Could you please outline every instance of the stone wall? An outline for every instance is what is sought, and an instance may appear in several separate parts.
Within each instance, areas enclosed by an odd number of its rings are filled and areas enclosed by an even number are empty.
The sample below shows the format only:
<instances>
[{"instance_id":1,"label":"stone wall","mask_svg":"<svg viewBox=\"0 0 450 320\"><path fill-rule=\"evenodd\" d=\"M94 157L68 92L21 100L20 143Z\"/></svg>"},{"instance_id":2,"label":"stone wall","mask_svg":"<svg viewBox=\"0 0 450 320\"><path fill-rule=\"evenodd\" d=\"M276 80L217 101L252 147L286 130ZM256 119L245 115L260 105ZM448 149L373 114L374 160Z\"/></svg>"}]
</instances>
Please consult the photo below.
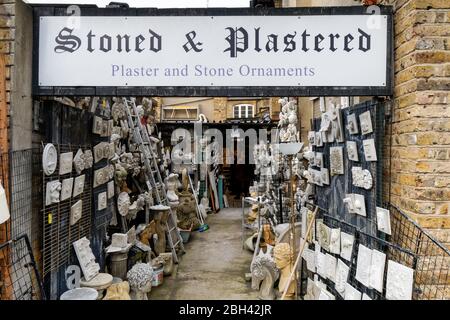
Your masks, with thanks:
<instances>
[{"instance_id":1,"label":"stone wall","mask_svg":"<svg viewBox=\"0 0 450 320\"><path fill-rule=\"evenodd\" d=\"M450 109L449 105L450 97L450 0L398 0L394 3L395 7L394 25L395 29L395 87L392 132L391 142L392 146L390 178L391 184L390 200L408 214L423 227L430 230L440 241L450 247Z\"/></svg>"}]
</instances>

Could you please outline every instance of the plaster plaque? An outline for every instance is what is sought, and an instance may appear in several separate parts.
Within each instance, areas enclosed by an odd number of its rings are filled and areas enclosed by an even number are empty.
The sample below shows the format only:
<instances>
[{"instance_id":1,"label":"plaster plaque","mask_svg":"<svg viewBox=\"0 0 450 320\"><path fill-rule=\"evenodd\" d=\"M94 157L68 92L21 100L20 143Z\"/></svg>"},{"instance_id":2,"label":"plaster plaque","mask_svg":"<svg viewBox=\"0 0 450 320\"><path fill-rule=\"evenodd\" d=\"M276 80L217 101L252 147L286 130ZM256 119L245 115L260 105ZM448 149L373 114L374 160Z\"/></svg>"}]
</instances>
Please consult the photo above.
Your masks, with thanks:
<instances>
[{"instance_id":1,"label":"plaster plaque","mask_svg":"<svg viewBox=\"0 0 450 320\"><path fill-rule=\"evenodd\" d=\"M374 249L372 251L372 255L370 269L369 283L369 287L374 289L381 293L383 292L383 281L385 265L386 258L386 254L383 253Z\"/></svg>"},{"instance_id":2,"label":"plaster plaque","mask_svg":"<svg viewBox=\"0 0 450 320\"><path fill-rule=\"evenodd\" d=\"M74 179L73 192L73 197L75 197L79 195L83 192L84 188L85 179L85 175L80 175L82 176L79 176Z\"/></svg>"},{"instance_id":3,"label":"plaster plaque","mask_svg":"<svg viewBox=\"0 0 450 320\"><path fill-rule=\"evenodd\" d=\"M324 146L323 145L323 143L322 132L318 131L320 132L315 132L315 146L320 147Z\"/></svg>"},{"instance_id":4,"label":"plaster plaque","mask_svg":"<svg viewBox=\"0 0 450 320\"><path fill-rule=\"evenodd\" d=\"M389 235L391 235L391 230L390 215L390 211L386 209L378 207L376 207L377 221L377 226L378 230L385 233Z\"/></svg>"},{"instance_id":5,"label":"plaster plaque","mask_svg":"<svg viewBox=\"0 0 450 320\"><path fill-rule=\"evenodd\" d=\"M316 152L315 154L314 165L318 167L324 167L323 160L323 153L319 152Z\"/></svg>"},{"instance_id":6,"label":"plaster plaque","mask_svg":"<svg viewBox=\"0 0 450 320\"><path fill-rule=\"evenodd\" d=\"M113 181L109 181L107 187L108 199L112 198L113 196L114 198L114 192L115 194L114 189L115 189L114 186L114 181L112 180Z\"/></svg>"},{"instance_id":7,"label":"plaster plaque","mask_svg":"<svg viewBox=\"0 0 450 320\"><path fill-rule=\"evenodd\" d=\"M340 259L337 260L336 275L335 288L338 293L343 297L344 297L345 291L345 285L346 285L349 272L350 268Z\"/></svg>"},{"instance_id":8,"label":"plaster plaque","mask_svg":"<svg viewBox=\"0 0 450 320\"><path fill-rule=\"evenodd\" d=\"M348 283L346 283L345 286L345 295L344 299L347 300L361 300L362 295L360 291L359 291Z\"/></svg>"},{"instance_id":9,"label":"plaster plaque","mask_svg":"<svg viewBox=\"0 0 450 320\"><path fill-rule=\"evenodd\" d=\"M47 182L46 187L46 204L47 206L55 203L59 203L60 201L61 182L57 180L53 181Z\"/></svg>"},{"instance_id":10,"label":"plaster plaque","mask_svg":"<svg viewBox=\"0 0 450 320\"><path fill-rule=\"evenodd\" d=\"M343 147L330 147L330 172L331 176L344 174L343 152Z\"/></svg>"},{"instance_id":11,"label":"plaster plaque","mask_svg":"<svg viewBox=\"0 0 450 320\"><path fill-rule=\"evenodd\" d=\"M330 183L329 172L328 168L321 168L320 175L321 173L322 183L322 184L327 185L331 184Z\"/></svg>"},{"instance_id":12,"label":"plaster plaque","mask_svg":"<svg viewBox=\"0 0 450 320\"><path fill-rule=\"evenodd\" d=\"M72 166L73 156L73 152L66 152L68 153L64 153L60 154L60 159L59 163L60 165L59 170L59 174L62 175L67 174L72 172Z\"/></svg>"},{"instance_id":13,"label":"plaster plaque","mask_svg":"<svg viewBox=\"0 0 450 320\"><path fill-rule=\"evenodd\" d=\"M341 102L341 109L345 109L345 108L349 107L349 97L342 97L340 98Z\"/></svg>"},{"instance_id":14,"label":"plaster plaque","mask_svg":"<svg viewBox=\"0 0 450 320\"><path fill-rule=\"evenodd\" d=\"M324 250L329 251L331 229L322 222L324 221L318 219L317 222L318 241L320 245Z\"/></svg>"},{"instance_id":15,"label":"plaster plaque","mask_svg":"<svg viewBox=\"0 0 450 320\"><path fill-rule=\"evenodd\" d=\"M103 159L104 157L104 150L105 144L106 143L102 142L94 146L94 162L96 163Z\"/></svg>"},{"instance_id":16,"label":"plaster plaque","mask_svg":"<svg viewBox=\"0 0 450 320\"><path fill-rule=\"evenodd\" d=\"M95 116L94 115L93 122L93 127L92 132L95 134L101 134L102 132L103 123L103 119L101 117Z\"/></svg>"},{"instance_id":17,"label":"plaster plaque","mask_svg":"<svg viewBox=\"0 0 450 320\"><path fill-rule=\"evenodd\" d=\"M94 180L93 187L95 188L106 183L109 179L109 175L107 170L105 169L108 167L106 167L99 169L95 170L94 175Z\"/></svg>"},{"instance_id":18,"label":"plaster plaque","mask_svg":"<svg viewBox=\"0 0 450 320\"><path fill-rule=\"evenodd\" d=\"M315 273L316 272L315 253L313 250L306 248L305 248L302 254L302 258L306 261L306 265L308 270Z\"/></svg>"},{"instance_id":19,"label":"plaster plaque","mask_svg":"<svg viewBox=\"0 0 450 320\"><path fill-rule=\"evenodd\" d=\"M341 251L340 256L344 259L348 261L351 261L352 253L353 250L354 236L341 231Z\"/></svg>"},{"instance_id":20,"label":"plaster plaque","mask_svg":"<svg viewBox=\"0 0 450 320\"><path fill-rule=\"evenodd\" d=\"M354 141L347 141L346 143L347 153L348 159L354 161L358 162L359 160L357 147L357 143Z\"/></svg>"},{"instance_id":21,"label":"plaster plaque","mask_svg":"<svg viewBox=\"0 0 450 320\"><path fill-rule=\"evenodd\" d=\"M367 190L371 189L373 185L373 181L372 176L369 170L365 169L363 169L360 167L352 167L352 184L357 187L363 188Z\"/></svg>"},{"instance_id":22,"label":"plaster plaque","mask_svg":"<svg viewBox=\"0 0 450 320\"><path fill-rule=\"evenodd\" d=\"M347 194L343 201L347 208L349 213L354 213L362 216L366 216L365 201L365 199L363 195L357 194Z\"/></svg>"},{"instance_id":23,"label":"plaster plaque","mask_svg":"<svg viewBox=\"0 0 450 320\"><path fill-rule=\"evenodd\" d=\"M326 254L324 254L321 252L316 252L316 263L317 273L322 277L326 279L327 277L327 263Z\"/></svg>"},{"instance_id":24,"label":"plaster plaque","mask_svg":"<svg viewBox=\"0 0 450 320\"><path fill-rule=\"evenodd\" d=\"M53 144L49 143L48 145L47 143L43 151L42 162L42 164L43 170L46 175L50 175L54 173L56 169L57 165L57 157L58 157L56 148Z\"/></svg>"},{"instance_id":25,"label":"plaster plaque","mask_svg":"<svg viewBox=\"0 0 450 320\"><path fill-rule=\"evenodd\" d=\"M93 164L93 155L91 150L86 150L85 149L84 154L85 169L91 168Z\"/></svg>"},{"instance_id":26,"label":"plaster plaque","mask_svg":"<svg viewBox=\"0 0 450 320\"><path fill-rule=\"evenodd\" d=\"M333 256L329 254L326 254L326 269L327 279L328 279L333 282L337 281L336 280L336 273L337 259Z\"/></svg>"},{"instance_id":27,"label":"plaster plaque","mask_svg":"<svg viewBox=\"0 0 450 320\"><path fill-rule=\"evenodd\" d=\"M362 298L362 300L372 300L367 294L363 293Z\"/></svg>"},{"instance_id":28,"label":"plaster plaque","mask_svg":"<svg viewBox=\"0 0 450 320\"><path fill-rule=\"evenodd\" d=\"M371 261L372 254L372 250L368 248L363 245L359 244L358 248L357 265L355 279L359 281L362 284L367 287L369 287L369 281Z\"/></svg>"},{"instance_id":29,"label":"plaster plaque","mask_svg":"<svg viewBox=\"0 0 450 320\"><path fill-rule=\"evenodd\" d=\"M413 281L414 275L414 270L408 267L398 263L391 260L388 260L387 280L386 285L386 299L391 300L411 300L412 298Z\"/></svg>"},{"instance_id":30,"label":"plaster plaque","mask_svg":"<svg viewBox=\"0 0 450 320\"><path fill-rule=\"evenodd\" d=\"M322 175L321 171L316 170L312 169L311 170L311 176L314 183L315 184L319 186L321 186L323 185L322 180Z\"/></svg>"},{"instance_id":31,"label":"plaster plaque","mask_svg":"<svg viewBox=\"0 0 450 320\"><path fill-rule=\"evenodd\" d=\"M70 215L70 224L71 226L75 224L81 219L82 215L82 200L78 200L73 206L72 204Z\"/></svg>"},{"instance_id":32,"label":"plaster plaque","mask_svg":"<svg viewBox=\"0 0 450 320\"><path fill-rule=\"evenodd\" d=\"M314 131L309 131L308 134L308 139L309 143L311 146L315 146L315 143L316 135Z\"/></svg>"},{"instance_id":33,"label":"plaster plaque","mask_svg":"<svg viewBox=\"0 0 450 320\"><path fill-rule=\"evenodd\" d=\"M81 174L85 167L84 154L82 150L83 149L78 149L78 150L74 157L73 162L74 167L77 173L77 174Z\"/></svg>"},{"instance_id":34,"label":"plaster plaque","mask_svg":"<svg viewBox=\"0 0 450 320\"><path fill-rule=\"evenodd\" d=\"M359 115L361 130L362 135L368 134L373 132L371 116L370 111L367 111Z\"/></svg>"},{"instance_id":35,"label":"plaster plaque","mask_svg":"<svg viewBox=\"0 0 450 320\"><path fill-rule=\"evenodd\" d=\"M70 198L72 195L73 186L74 178L70 178L62 180L62 184L61 191L60 200L63 201Z\"/></svg>"},{"instance_id":36,"label":"plaster plaque","mask_svg":"<svg viewBox=\"0 0 450 320\"><path fill-rule=\"evenodd\" d=\"M100 268L99 264L95 262L95 257L90 247L90 242L85 236L79 240L74 242L73 244L75 251L77 257L84 276L85 280L88 281L92 280L95 276L99 274Z\"/></svg>"},{"instance_id":37,"label":"plaster plaque","mask_svg":"<svg viewBox=\"0 0 450 320\"><path fill-rule=\"evenodd\" d=\"M336 254L340 254L341 249L340 240L341 235L340 228L335 228L337 229L330 229L330 240L329 251L332 253Z\"/></svg>"},{"instance_id":38,"label":"plaster plaque","mask_svg":"<svg viewBox=\"0 0 450 320\"><path fill-rule=\"evenodd\" d=\"M349 114L347 118L347 128L350 134L357 134L359 133L358 126L355 114Z\"/></svg>"},{"instance_id":39,"label":"plaster plaque","mask_svg":"<svg viewBox=\"0 0 450 320\"><path fill-rule=\"evenodd\" d=\"M365 157L366 161L377 161L377 157L374 139L366 139L368 140L363 140L363 145Z\"/></svg>"},{"instance_id":40,"label":"plaster plaque","mask_svg":"<svg viewBox=\"0 0 450 320\"><path fill-rule=\"evenodd\" d=\"M107 208L107 193L105 192L103 192L98 194L98 211L103 210Z\"/></svg>"}]
</instances>

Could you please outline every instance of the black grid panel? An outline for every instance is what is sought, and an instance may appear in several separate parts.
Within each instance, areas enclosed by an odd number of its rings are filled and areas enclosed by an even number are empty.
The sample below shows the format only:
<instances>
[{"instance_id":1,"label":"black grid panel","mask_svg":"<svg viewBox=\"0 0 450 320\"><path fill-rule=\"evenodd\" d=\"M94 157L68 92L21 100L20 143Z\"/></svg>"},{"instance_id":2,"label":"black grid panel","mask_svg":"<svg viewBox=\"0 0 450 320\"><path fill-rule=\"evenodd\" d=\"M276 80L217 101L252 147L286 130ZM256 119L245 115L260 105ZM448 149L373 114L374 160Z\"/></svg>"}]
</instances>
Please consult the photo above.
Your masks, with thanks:
<instances>
[{"instance_id":1,"label":"black grid panel","mask_svg":"<svg viewBox=\"0 0 450 320\"><path fill-rule=\"evenodd\" d=\"M82 194L48 206L45 205L46 182L57 180L61 182L65 179L79 176L74 170L70 173L60 176L59 173L59 156L61 153L70 152L76 153L79 148L84 151L92 148L90 146L70 145L55 144L58 154L58 164L56 170L51 176L47 176L42 172L42 199L43 207L42 211L43 227L43 275L45 276L52 271L57 271L59 267L63 266L69 262L73 253L72 247L72 243L83 237L90 237L91 227L91 208L92 204L91 200L92 190L92 168L86 169L80 174L85 174L85 181L84 190ZM72 205L81 199L83 203L82 216L80 220L72 226L70 226L70 213Z\"/></svg>"},{"instance_id":2,"label":"black grid panel","mask_svg":"<svg viewBox=\"0 0 450 320\"><path fill-rule=\"evenodd\" d=\"M372 235L377 235L376 220L376 206L382 205L383 187L382 179L383 177L383 149L384 119L383 104L376 101L372 100L342 110L342 124L345 138L345 142L324 143L323 147L313 146L314 151L323 153L324 166L329 169L330 157L330 147L339 146L343 147L344 174L330 177L330 185L316 186L317 203L321 208L325 208L329 213L342 220L350 224L358 227L359 229ZM366 208L367 217L349 213L342 200L348 193L352 193L364 195ZM352 181L352 175L351 171L353 166L358 166L370 171L373 179L373 187L369 190L353 186ZM365 161L363 145L363 140L374 138L375 142L378 162L369 162ZM364 135L361 135L359 120L359 115L370 110L373 129L373 133ZM355 141L357 144L359 162L350 161L347 157L346 141ZM355 114L358 124L359 134L351 135L346 127L348 114ZM319 131L321 119L313 119L313 130Z\"/></svg>"},{"instance_id":3,"label":"black grid panel","mask_svg":"<svg viewBox=\"0 0 450 320\"><path fill-rule=\"evenodd\" d=\"M0 300L38 300L45 299L45 295L42 289L42 285L34 258L29 240L26 234L7 242L0 245Z\"/></svg>"}]
</instances>

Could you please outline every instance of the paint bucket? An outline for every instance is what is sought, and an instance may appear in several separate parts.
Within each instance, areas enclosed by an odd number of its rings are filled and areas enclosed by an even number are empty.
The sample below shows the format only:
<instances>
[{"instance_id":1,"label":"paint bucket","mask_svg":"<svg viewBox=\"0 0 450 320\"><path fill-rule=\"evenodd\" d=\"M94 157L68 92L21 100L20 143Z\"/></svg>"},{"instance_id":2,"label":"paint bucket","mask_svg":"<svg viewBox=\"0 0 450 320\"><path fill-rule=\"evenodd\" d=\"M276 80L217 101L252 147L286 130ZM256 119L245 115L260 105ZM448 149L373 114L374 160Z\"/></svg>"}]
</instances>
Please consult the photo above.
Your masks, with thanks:
<instances>
[{"instance_id":1,"label":"paint bucket","mask_svg":"<svg viewBox=\"0 0 450 320\"><path fill-rule=\"evenodd\" d=\"M158 264L153 266L151 267L153 267L152 286L152 287L156 287L162 284L163 282L163 272L164 268L162 264Z\"/></svg>"}]
</instances>

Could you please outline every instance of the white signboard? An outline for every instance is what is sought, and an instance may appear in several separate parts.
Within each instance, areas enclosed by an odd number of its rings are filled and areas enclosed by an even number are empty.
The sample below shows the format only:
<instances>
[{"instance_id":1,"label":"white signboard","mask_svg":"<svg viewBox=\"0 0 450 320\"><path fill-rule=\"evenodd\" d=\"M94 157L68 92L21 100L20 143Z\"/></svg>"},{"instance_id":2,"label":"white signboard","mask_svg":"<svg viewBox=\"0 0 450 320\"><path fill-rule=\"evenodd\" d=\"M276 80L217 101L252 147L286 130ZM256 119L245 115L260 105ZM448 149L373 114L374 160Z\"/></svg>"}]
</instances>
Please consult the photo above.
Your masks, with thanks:
<instances>
[{"instance_id":1,"label":"white signboard","mask_svg":"<svg viewBox=\"0 0 450 320\"><path fill-rule=\"evenodd\" d=\"M387 54L387 15L379 15L375 24L369 15L333 15L271 16L137 16L131 17L85 16L79 17L79 23L73 25L68 17L40 16L39 45L39 63L38 86L137 86L141 87L164 86L282 86L323 87L327 86L380 87L386 86Z\"/></svg>"}]
</instances>

